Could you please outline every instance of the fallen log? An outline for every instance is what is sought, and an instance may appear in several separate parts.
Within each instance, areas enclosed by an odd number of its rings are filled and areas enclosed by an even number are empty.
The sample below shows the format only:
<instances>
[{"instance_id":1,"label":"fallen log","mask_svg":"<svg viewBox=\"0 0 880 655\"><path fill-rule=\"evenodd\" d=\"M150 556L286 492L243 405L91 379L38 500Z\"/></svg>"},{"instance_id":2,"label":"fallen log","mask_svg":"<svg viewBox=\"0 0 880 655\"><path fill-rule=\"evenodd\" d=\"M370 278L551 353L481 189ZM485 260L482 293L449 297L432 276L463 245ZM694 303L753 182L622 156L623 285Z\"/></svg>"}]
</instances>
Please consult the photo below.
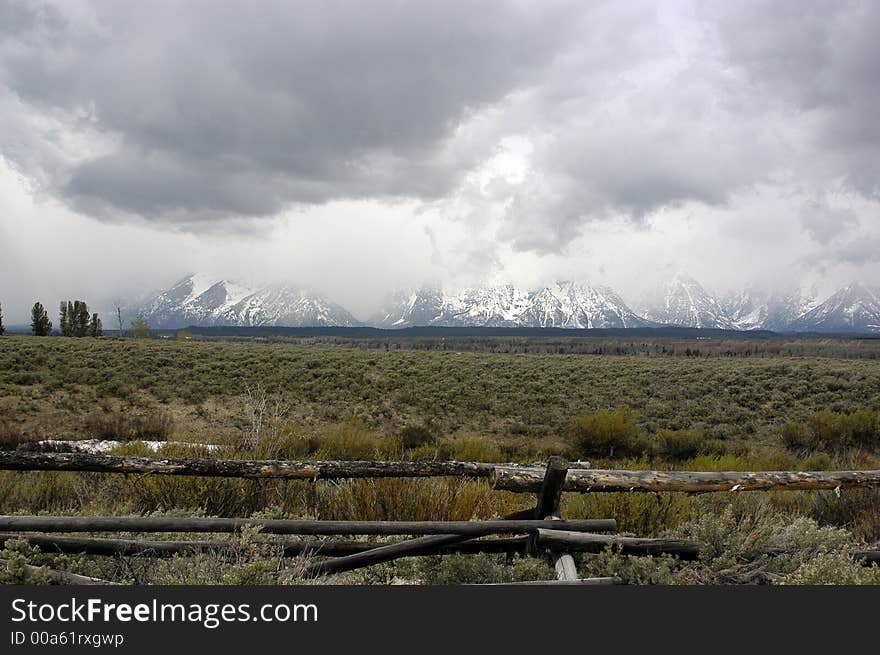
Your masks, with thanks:
<instances>
[{"instance_id":1,"label":"fallen log","mask_svg":"<svg viewBox=\"0 0 880 655\"><path fill-rule=\"evenodd\" d=\"M631 555L647 555L658 556L664 554L676 555L681 559L693 560L698 559L702 545L698 542L669 539L653 539L594 534L567 531L558 529L538 529L538 544L551 550L566 549L588 552L600 552L610 545L621 553Z\"/></svg>"},{"instance_id":2,"label":"fallen log","mask_svg":"<svg viewBox=\"0 0 880 655\"><path fill-rule=\"evenodd\" d=\"M421 477L455 477L488 478L497 465L473 462L439 461L321 461L317 462L284 460L240 460L205 458L169 458L109 455L77 452L67 453L0 451L0 470L37 471L71 471L136 474L222 477L257 479L275 478L307 480L324 480L350 478ZM518 464L504 464L500 466L518 469Z\"/></svg>"},{"instance_id":3,"label":"fallen log","mask_svg":"<svg viewBox=\"0 0 880 655\"><path fill-rule=\"evenodd\" d=\"M109 581L101 579L72 573L64 571L24 564L23 566L28 578L42 571L47 571L50 580L58 584L71 585L111 585L116 584ZM4 559L0 559L0 566L8 566L10 560Z\"/></svg>"},{"instance_id":4,"label":"fallen log","mask_svg":"<svg viewBox=\"0 0 880 655\"><path fill-rule=\"evenodd\" d=\"M0 531L15 532L169 532L225 533L236 532L245 527L259 527L268 534L335 535L463 535L474 537L498 534L521 534L531 532L547 524L539 520L440 521L334 521L187 517L50 516L0 516ZM613 519L559 521L559 529L580 532L614 532L618 527Z\"/></svg>"},{"instance_id":5,"label":"fallen log","mask_svg":"<svg viewBox=\"0 0 880 655\"><path fill-rule=\"evenodd\" d=\"M672 491L698 493L736 491L798 490L826 490L880 487L880 470L852 471L822 471L704 472L672 471L640 471L585 469L570 469L563 487L563 491L580 492L668 492ZM545 471L536 467L521 467L515 468L500 466L494 469L489 481L495 489L516 492L535 492L541 488Z\"/></svg>"}]
</instances>

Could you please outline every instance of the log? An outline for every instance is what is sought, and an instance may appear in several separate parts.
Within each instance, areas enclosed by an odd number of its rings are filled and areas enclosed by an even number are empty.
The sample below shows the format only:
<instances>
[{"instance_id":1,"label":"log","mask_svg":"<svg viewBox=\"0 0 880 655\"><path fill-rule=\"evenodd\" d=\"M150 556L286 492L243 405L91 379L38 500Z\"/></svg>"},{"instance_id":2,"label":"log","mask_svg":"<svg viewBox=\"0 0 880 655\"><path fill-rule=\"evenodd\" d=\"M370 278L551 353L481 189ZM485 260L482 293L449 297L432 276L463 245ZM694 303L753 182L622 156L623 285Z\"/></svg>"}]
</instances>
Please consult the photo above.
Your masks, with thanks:
<instances>
[{"instance_id":1,"label":"log","mask_svg":"<svg viewBox=\"0 0 880 655\"><path fill-rule=\"evenodd\" d=\"M458 534L434 535L380 546L333 560L322 560L308 565L300 574L304 577L313 577L352 570L399 559L404 557L440 554L444 549L467 543L469 538ZM521 510L496 520L517 520L525 512ZM536 511L532 507L528 512L532 517Z\"/></svg>"},{"instance_id":2,"label":"log","mask_svg":"<svg viewBox=\"0 0 880 655\"><path fill-rule=\"evenodd\" d=\"M84 453L67 453L0 451L0 470L36 471L40 470L162 475L198 476L258 479L274 478L308 480L355 478L418 477L455 477L488 478L497 465L472 462L440 461L324 461L317 462L284 460L239 460L204 458L170 458L127 456ZM515 464L502 464L507 468L516 469L521 467Z\"/></svg>"},{"instance_id":3,"label":"log","mask_svg":"<svg viewBox=\"0 0 880 655\"><path fill-rule=\"evenodd\" d=\"M869 566L875 563L880 564L880 550L865 550L861 551L857 551L853 553L853 558L857 561L864 565Z\"/></svg>"},{"instance_id":4,"label":"log","mask_svg":"<svg viewBox=\"0 0 880 655\"><path fill-rule=\"evenodd\" d=\"M671 554L683 559L693 560L699 558L702 545L698 542L668 539L652 539L581 533L556 529L538 529L538 540L539 544L550 549L567 549L588 552L601 552L609 545L623 554L636 555L654 555Z\"/></svg>"},{"instance_id":5,"label":"log","mask_svg":"<svg viewBox=\"0 0 880 655\"><path fill-rule=\"evenodd\" d=\"M700 472L674 471L640 471L585 469L570 469L562 490L574 492L668 492L672 491L698 493L736 491L798 490L825 490L880 487L880 470L850 471L832 471ZM544 474L542 469L535 467L514 467L498 466L493 471L489 481L495 489L516 492L535 492L541 488Z\"/></svg>"},{"instance_id":6,"label":"log","mask_svg":"<svg viewBox=\"0 0 880 655\"><path fill-rule=\"evenodd\" d=\"M178 554L220 549L229 547L229 543L221 541L167 541L76 537L52 535L28 535L12 533L1 533L0 538L0 547L10 540L24 539L31 546L39 547L43 553L85 554L89 555L169 557Z\"/></svg>"},{"instance_id":7,"label":"log","mask_svg":"<svg viewBox=\"0 0 880 655\"><path fill-rule=\"evenodd\" d=\"M25 564L24 566L28 578L42 570L48 571L49 578L54 582L58 584L71 585L111 585L116 584L109 581L59 570L52 569ZM10 560L4 559L0 559L0 566L8 566Z\"/></svg>"},{"instance_id":8,"label":"log","mask_svg":"<svg viewBox=\"0 0 880 655\"><path fill-rule=\"evenodd\" d=\"M231 546L230 542L221 540L207 541L169 541L101 538L97 537L75 537L55 535L37 535L10 533L1 533L0 538L0 549L8 540L23 539L31 546L37 546L45 553L81 554L106 556L167 557L227 549ZM335 540L268 540L260 543L282 548L285 557L293 557L308 554L330 557L339 557L367 551L382 545L374 542ZM470 539L457 544L444 546L437 550L437 554L452 554L499 553L522 552L525 547L525 537L514 538Z\"/></svg>"},{"instance_id":9,"label":"log","mask_svg":"<svg viewBox=\"0 0 880 655\"><path fill-rule=\"evenodd\" d=\"M334 559L321 560L308 565L299 573L304 577L309 578L352 570L411 556L423 555L436 552L441 547L454 544L461 541L462 537L457 534L427 536L372 548L363 552Z\"/></svg>"},{"instance_id":10,"label":"log","mask_svg":"<svg viewBox=\"0 0 880 655\"><path fill-rule=\"evenodd\" d=\"M262 532L270 534L325 535L441 535L452 534L473 537L501 534L521 534L531 532L547 524L539 520L440 521L338 521L179 517L152 516L148 517L86 516L0 516L0 531L15 532L163 532L231 533L250 526L262 528ZM559 529L580 532L614 532L618 527L613 519L559 521Z\"/></svg>"}]
</instances>

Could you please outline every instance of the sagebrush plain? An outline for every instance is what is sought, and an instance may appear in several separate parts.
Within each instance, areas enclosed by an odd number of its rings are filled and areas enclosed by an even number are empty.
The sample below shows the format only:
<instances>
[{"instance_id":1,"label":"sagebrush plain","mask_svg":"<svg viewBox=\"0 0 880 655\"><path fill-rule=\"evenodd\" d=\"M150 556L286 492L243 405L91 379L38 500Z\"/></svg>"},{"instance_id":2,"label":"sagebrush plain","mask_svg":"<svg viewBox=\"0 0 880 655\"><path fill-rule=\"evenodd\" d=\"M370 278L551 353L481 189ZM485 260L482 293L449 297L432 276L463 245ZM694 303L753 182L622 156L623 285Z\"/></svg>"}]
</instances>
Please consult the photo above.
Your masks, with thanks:
<instances>
[{"instance_id":1,"label":"sagebrush plain","mask_svg":"<svg viewBox=\"0 0 880 655\"><path fill-rule=\"evenodd\" d=\"M114 439L121 442L112 452L148 454L142 440L167 442L159 453L250 458L347 459L443 459L532 462L557 454L605 468L723 470L880 469L880 364L877 341L836 341L725 345L710 341L691 345L604 339L592 345L599 354L564 354L591 350L588 338L553 346L551 354L495 341L476 348L472 340L413 347L384 343L258 343L235 341L4 336L0 341L0 441L3 449L33 449L42 440ZM626 556L613 552L579 556L582 574L618 576L631 583L852 583L880 581L877 569L852 562L850 552L880 542L880 492L860 491L727 494L565 494L565 517L616 517L623 532L647 536L679 536L704 541L707 553L697 562ZM473 519L497 516L529 505L531 498L491 490L484 482L448 480L390 480L311 483L4 471L0 475L0 513L180 514L369 519ZM257 534L243 534L229 540L228 550L160 560L47 554L10 540L3 558L21 563L46 564L126 583L274 583L281 568L297 567ZM342 582L478 582L553 577L552 567L539 559L451 555L400 561L329 579ZM221 446L209 454L197 444Z\"/></svg>"}]
</instances>

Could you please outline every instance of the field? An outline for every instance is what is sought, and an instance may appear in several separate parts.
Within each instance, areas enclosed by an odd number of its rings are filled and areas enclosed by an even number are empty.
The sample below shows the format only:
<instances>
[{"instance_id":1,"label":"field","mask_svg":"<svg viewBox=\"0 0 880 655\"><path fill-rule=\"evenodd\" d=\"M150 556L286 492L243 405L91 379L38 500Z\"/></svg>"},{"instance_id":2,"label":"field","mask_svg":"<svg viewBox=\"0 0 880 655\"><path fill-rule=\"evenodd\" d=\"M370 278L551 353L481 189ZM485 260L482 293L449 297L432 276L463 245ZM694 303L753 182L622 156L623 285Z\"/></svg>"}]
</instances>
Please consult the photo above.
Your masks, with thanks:
<instances>
[{"instance_id":1,"label":"field","mask_svg":"<svg viewBox=\"0 0 880 655\"><path fill-rule=\"evenodd\" d=\"M421 458L532 462L554 454L590 460L596 467L720 470L880 468L880 366L876 342L698 342L558 339L549 355L533 342L445 342L406 348L382 343L273 343L6 336L0 339L0 442L4 448L32 448L41 439L116 438L125 441L116 452L146 453L136 439L167 440L166 454L199 452L198 443L221 444L224 457ZM596 575L616 574L631 582L877 582L877 569L852 564L847 552L880 541L880 496L877 491L728 494L566 494L566 517L616 517L626 532L693 537L713 545L711 555L696 563L622 556L611 552L583 557L581 568ZM0 472L0 513L179 513L217 515L381 519L469 519L495 516L529 504L529 498L491 491L483 482L389 480L318 484L196 479L141 479L93 474ZM17 543L14 557L37 563L62 559L67 568L127 582L268 582L280 562L254 534L230 541L230 554L168 559L153 567L146 562L40 554ZM513 562L487 555L408 560L338 577L349 582L502 580L553 574L545 563L530 559ZM247 563L229 573L228 557ZM751 558L769 547L784 554Z\"/></svg>"}]
</instances>

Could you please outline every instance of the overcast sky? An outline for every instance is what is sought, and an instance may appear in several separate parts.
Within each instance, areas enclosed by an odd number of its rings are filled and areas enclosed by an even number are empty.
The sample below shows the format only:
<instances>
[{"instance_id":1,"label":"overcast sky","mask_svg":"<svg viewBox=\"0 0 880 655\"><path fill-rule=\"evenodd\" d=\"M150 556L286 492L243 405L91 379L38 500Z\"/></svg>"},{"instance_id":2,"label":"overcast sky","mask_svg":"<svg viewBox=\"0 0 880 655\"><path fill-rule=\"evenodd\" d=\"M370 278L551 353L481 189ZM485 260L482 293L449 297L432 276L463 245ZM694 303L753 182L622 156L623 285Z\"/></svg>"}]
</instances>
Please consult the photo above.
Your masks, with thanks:
<instances>
[{"instance_id":1,"label":"overcast sky","mask_svg":"<svg viewBox=\"0 0 880 655\"><path fill-rule=\"evenodd\" d=\"M772 2L430 1L274 2L67 0L56 2L0 0L0 299L8 322L23 321L36 298L52 307L63 297L84 297L96 304L162 287L191 270L254 282L282 279L319 289L363 317L392 289L434 280L453 286L501 278L529 287L563 277L611 285L628 297L681 269L718 291L746 285L818 282L826 289L855 279L880 284L880 2L777 0Z\"/></svg>"}]
</instances>

